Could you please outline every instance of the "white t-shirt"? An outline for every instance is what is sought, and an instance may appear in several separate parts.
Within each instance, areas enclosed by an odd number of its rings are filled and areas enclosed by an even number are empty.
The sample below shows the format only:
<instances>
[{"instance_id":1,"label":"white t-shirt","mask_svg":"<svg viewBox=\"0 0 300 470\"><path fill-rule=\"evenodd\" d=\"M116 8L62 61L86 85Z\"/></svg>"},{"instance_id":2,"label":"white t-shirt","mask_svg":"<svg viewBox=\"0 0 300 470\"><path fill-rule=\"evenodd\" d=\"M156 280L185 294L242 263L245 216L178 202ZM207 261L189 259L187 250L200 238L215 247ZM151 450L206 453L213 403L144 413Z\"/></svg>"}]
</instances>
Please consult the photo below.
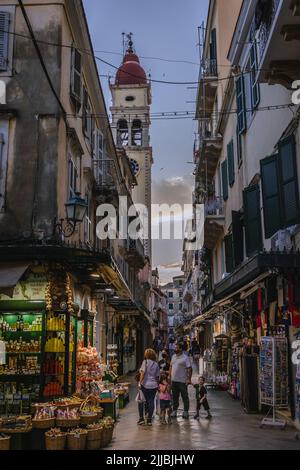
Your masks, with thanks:
<instances>
[{"instance_id":1,"label":"white t-shirt","mask_svg":"<svg viewBox=\"0 0 300 470\"><path fill-rule=\"evenodd\" d=\"M172 369L172 374L171 379L173 382L177 382L186 383L186 382L188 378L188 369L192 367L192 365L189 357L183 353L179 356L175 354L172 357L171 363Z\"/></svg>"}]
</instances>

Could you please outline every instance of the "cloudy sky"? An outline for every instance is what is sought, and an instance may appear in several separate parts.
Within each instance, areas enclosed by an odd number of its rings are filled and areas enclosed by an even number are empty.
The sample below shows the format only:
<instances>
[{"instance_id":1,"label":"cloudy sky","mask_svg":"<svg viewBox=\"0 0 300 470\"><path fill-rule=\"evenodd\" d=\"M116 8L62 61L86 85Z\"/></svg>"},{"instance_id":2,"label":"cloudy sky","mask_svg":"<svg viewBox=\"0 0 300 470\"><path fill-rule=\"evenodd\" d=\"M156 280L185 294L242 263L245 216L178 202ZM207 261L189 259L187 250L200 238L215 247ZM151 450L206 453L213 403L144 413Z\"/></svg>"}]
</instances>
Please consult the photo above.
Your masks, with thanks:
<instances>
[{"instance_id":1,"label":"cloudy sky","mask_svg":"<svg viewBox=\"0 0 300 470\"><path fill-rule=\"evenodd\" d=\"M85 7L96 56L115 66L119 66L122 60L122 33L132 32L136 51L146 72L151 74L153 79L165 81L196 82L198 78L199 68L198 28L206 18L208 0L153 0L149 1L139 0L84 0ZM153 147L154 162L153 171L153 203L173 203L187 204L191 202L193 164L188 163L193 159L193 147L196 127L193 119L153 120L151 128L151 143ZM188 111L194 110L196 90L190 85L174 85L153 83L152 88L153 102L151 112ZM182 240L153 241L153 266L160 266L161 282L168 282L172 276L180 273ZM99 71L104 92L108 108L111 104L111 100L107 75L115 76L115 69L98 60Z\"/></svg>"}]
</instances>

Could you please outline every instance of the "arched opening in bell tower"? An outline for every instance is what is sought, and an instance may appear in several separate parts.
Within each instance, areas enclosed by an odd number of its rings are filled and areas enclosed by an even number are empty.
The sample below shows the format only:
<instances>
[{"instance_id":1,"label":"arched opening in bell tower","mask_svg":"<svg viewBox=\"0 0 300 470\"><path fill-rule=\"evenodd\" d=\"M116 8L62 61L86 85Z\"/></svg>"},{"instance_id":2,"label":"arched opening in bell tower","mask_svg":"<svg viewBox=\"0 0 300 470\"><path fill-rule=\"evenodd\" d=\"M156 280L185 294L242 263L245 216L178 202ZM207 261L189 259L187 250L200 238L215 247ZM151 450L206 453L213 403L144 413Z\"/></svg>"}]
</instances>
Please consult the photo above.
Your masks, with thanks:
<instances>
[{"instance_id":1,"label":"arched opening in bell tower","mask_svg":"<svg viewBox=\"0 0 300 470\"><path fill-rule=\"evenodd\" d=\"M122 119L118 121L117 126L117 145L119 148L130 145L129 144L129 135L128 124L126 120L124 119Z\"/></svg>"},{"instance_id":2,"label":"arched opening in bell tower","mask_svg":"<svg viewBox=\"0 0 300 470\"><path fill-rule=\"evenodd\" d=\"M134 119L132 125L132 146L142 146L142 124L141 120L137 119Z\"/></svg>"}]
</instances>

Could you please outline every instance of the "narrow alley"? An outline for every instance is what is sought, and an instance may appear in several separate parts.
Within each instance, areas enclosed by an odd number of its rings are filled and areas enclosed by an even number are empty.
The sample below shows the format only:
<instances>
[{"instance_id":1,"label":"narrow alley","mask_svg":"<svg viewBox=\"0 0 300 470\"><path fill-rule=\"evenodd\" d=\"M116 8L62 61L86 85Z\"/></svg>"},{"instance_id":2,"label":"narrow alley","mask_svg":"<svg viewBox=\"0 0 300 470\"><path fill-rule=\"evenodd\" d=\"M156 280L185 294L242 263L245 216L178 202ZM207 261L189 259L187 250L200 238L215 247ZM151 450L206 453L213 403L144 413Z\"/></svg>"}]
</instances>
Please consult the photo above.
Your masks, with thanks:
<instances>
[{"instance_id":1,"label":"narrow alley","mask_svg":"<svg viewBox=\"0 0 300 470\"><path fill-rule=\"evenodd\" d=\"M215 450L300 450L300 443L296 438L296 432L293 427L289 427L285 430L278 430L267 428L261 429L260 425L263 415L251 415L244 413L240 406L240 402L232 400L226 392L210 390L209 395L213 417L211 421L204 420L205 414L202 410L202 418L198 421L193 419L196 406L193 387L190 387L191 406L190 411L190 421L182 420L180 411L178 419L173 419L171 425L161 425L157 416L152 427L137 426L137 404L135 400L136 388L134 384L131 388L130 404L125 409L120 411L120 418L116 428L113 441L107 450Z\"/></svg>"}]
</instances>

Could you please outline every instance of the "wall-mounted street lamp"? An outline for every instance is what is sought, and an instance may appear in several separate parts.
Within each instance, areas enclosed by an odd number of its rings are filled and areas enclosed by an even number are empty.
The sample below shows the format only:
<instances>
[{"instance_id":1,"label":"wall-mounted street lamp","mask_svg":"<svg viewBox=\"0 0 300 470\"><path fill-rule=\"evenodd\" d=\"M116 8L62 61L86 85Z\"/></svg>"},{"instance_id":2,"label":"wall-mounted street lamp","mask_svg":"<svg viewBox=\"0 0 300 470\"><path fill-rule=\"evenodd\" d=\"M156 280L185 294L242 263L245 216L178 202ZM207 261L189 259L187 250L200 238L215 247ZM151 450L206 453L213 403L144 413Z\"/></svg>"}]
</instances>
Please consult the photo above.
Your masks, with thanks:
<instances>
[{"instance_id":1,"label":"wall-mounted street lamp","mask_svg":"<svg viewBox=\"0 0 300 470\"><path fill-rule=\"evenodd\" d=\"M57 232L66 238L71 237L74 233L77 225L83 222L86 212L87 208L87 204L85 200L81 197L80 193L76 193L65 205L66 211L66 219L62 219L58 222L55 218L54 225L54 236Z\"/></svg>"}]
</instances>

